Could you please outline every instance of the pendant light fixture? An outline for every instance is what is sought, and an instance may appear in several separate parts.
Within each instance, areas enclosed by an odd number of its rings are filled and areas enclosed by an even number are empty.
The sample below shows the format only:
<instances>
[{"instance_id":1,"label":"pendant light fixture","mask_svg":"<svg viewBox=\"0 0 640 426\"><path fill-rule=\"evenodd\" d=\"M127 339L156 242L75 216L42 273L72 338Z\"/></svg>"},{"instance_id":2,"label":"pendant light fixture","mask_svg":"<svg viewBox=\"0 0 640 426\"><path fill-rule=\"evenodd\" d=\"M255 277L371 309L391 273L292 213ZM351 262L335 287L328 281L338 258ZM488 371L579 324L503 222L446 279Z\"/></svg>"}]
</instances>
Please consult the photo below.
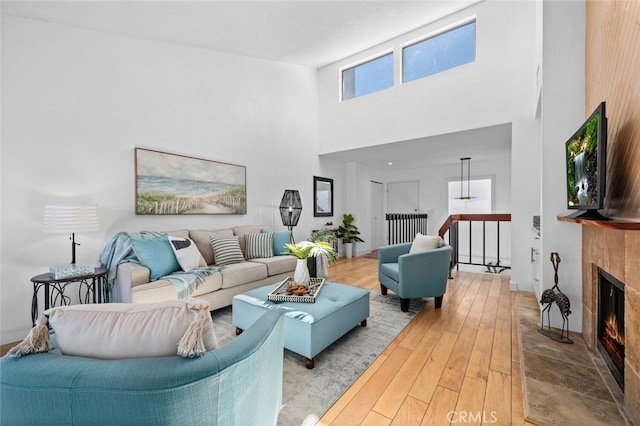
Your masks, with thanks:
<instances>
[{"instance_id":1,"label":"pendant light fixture","mask_svg":"<svg viewBox=\"0 0 640 426\"><path fill-rule=\"evenodd\" d=\"M456 199L465 200L469 200L477 197L470 196L470 163L471 157L464 157L460 159L461 163L460 192L460 197L456 197ZM465 161L467 166L467 193L468 194L464 195L464 169Z\"/></svg>"}]
</instances>

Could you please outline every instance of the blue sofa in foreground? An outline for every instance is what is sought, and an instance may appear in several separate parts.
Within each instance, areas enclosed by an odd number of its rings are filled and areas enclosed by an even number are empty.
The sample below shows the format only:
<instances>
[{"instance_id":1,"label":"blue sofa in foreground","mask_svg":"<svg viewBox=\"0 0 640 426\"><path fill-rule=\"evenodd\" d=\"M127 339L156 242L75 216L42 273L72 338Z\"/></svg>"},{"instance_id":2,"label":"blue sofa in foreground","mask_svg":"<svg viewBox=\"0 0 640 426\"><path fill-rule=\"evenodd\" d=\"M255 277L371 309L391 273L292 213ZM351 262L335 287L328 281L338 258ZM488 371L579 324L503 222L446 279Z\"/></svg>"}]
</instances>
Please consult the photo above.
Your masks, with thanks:
<instances>
[{"instance_id":1,"label":"blue sofa in foreground","mask_svg":"<svg viewBox=\"0 0 640 426\"><path fill-rule=\"evenodd\" d=\"M0 361L0 425L226 425L275 425L282 402L283 356L283 318L280 311L267 311L259 320L234 340L197 358L168 357L109 360L62 355L59 350L13 358L5 356Z\"/></svg>"},{"instance_id":2,"label":"blue sofa in foreground","mask_svg":"<svg viewBox=\"0 0 640 426\"><path fill-rule=\"evenodd\" d=\"M410 298L435 297L435 308L441 307L443 297L446 291L452 247L447 245L437 248L410 253L412 242L404 243L379 247L378 254L378 276L381 287L381 294L386 295L389 288L401 299L401 310L404 312L408 311Z\"/></svg>"}]
</instances>

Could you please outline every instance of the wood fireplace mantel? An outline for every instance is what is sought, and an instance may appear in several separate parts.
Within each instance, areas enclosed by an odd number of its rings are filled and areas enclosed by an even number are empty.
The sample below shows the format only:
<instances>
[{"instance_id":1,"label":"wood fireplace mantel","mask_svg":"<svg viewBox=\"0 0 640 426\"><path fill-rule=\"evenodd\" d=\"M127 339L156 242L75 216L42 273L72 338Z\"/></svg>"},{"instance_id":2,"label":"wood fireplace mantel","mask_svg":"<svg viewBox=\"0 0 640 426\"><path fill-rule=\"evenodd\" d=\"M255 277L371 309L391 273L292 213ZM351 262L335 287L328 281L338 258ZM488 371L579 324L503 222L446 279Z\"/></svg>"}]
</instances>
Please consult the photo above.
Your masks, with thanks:
<instances>
[{"instance_id":1,"label":"wood fireplace mantel","mask_svg":"<svg viewBox=\"0 0 640 426\"><path fill-rule=\"evenodd\" d=\"M640 230L640 222L627 221L615 220L604 221L584 219L580 219L570 218L562 216L557 216L556 218L558 221L581 224L582 225L595 227L607 229L628 230Z\"/></svg>"}]
</instances>

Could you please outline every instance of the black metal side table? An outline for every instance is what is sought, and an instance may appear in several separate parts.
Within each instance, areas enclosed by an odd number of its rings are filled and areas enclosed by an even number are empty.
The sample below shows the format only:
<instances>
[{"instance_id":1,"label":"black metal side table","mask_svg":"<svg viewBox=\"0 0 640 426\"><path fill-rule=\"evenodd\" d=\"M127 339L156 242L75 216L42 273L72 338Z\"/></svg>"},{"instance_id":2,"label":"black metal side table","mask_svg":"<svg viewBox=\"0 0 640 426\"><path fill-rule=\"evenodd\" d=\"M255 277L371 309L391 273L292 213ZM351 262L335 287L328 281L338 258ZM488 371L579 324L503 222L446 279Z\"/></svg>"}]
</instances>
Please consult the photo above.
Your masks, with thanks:
<instances>
[{"instance_id":1,"label":"black metal side table","mask_svg":"<svg viewBox=\"0 0 640 426\"><path fill-rule=\"evenodd\" d=\"M78 283L78 298L81 303L105 303L109 302L109 292L106 283L108 270L101 268L95 268L94 273L80 276L57 279L53 278L49 273L40 274L30 279L33 284L33 290L31 313L33 325L35 325L39 313L38 304L38 293L40 288L44 287L44 311L53 306L69 305L71 298L63 294L66 286L73 283Z\"/></svg>"}]
</instances>

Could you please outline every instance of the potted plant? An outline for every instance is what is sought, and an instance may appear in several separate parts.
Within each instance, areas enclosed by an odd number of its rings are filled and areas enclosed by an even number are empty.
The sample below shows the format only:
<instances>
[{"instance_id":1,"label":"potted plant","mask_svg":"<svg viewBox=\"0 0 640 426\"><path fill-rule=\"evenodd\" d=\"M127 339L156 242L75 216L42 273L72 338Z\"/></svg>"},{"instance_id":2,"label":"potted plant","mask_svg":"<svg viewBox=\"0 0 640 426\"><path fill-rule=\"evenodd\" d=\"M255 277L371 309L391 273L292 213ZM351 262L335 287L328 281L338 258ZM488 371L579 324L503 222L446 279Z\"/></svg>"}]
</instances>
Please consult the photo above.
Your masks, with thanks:
<instances>
[{"instance_id":1,"label":"potted plant","mask_svg":"<svg viewBox=\"0 0 640 426\"><path fill-rule=\"evenodd\" d=\"M324 225L321 229L314 231L312 233L308 240L313 242L317 242L322 241L330 243L336 239L336 231L331 227L332 223L328 221L328 223Z\"/></svg>"},{"instance_id":2,"label":"potted plant","mask_svg":"<svg viewBox=\"0 0 640 426\"><path fill-rule=\"evenodd\" d=\"M310 276L307 261L308 258L322 256L326 258L328 262L335 262L337 257L336 253L332 246L327 242L323 241L311 242L313 241L304 241L294 244L287 244L286 247L288 251L288 254L295 256L298 260L293 279L295 284L308 284L310 280Z\"/></svg>"},{"instance_id":3,"label":"potted plant","mask_svg":"<svg viewBox=\"0 0 640 426\"><path fill-rule=\"evenodd\" d=\"M333 254L334 255L331 259L323 254L313 257L308 258L308 266L311 277L326 278L328 271L328 267L330 260L331 263L335 262L337 257L336 248L334 241L336 240L336 230L332 227L332 223L328 222L321 229L313 231L308 240L312 242L321 242L329 244L332 248Z\"/></svg>"},{"instance_id":4,"label":"potted plant","mask_svg":"<svg viewBox=\"0 0 640 426\"><path fill-rule=\"evenodd\" d=\"M358 236L360 233L356 225L353 224L355 219L353 215L345 213L343 216L343 221L342 225L339 225L337 231L337 237L341 239L345 248L345 258L351 258L353 254L353 242L365 242Z\"/></svg>"}]
</instances>

